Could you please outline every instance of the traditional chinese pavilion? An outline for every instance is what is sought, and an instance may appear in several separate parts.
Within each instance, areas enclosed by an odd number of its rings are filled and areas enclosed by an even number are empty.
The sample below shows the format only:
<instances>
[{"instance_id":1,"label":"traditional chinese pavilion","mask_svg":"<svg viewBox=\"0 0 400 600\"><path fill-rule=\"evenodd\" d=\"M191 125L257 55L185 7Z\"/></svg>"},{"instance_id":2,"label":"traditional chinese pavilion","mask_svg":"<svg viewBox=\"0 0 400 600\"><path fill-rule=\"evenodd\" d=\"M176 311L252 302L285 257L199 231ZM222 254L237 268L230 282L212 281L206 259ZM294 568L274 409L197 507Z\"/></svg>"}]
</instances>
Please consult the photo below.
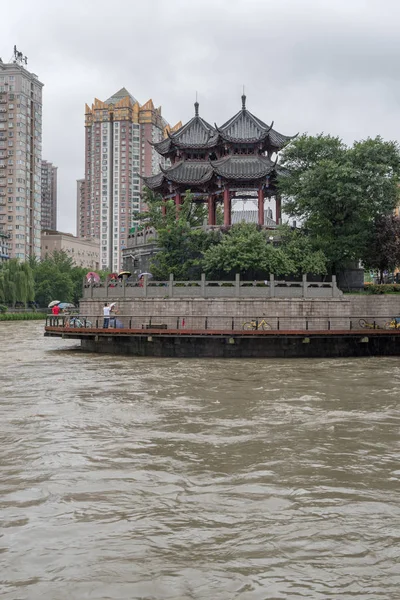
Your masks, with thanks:
<instances>
[{"instance_id":1,"label":"traditional chinese pavilion","mask_svg":"<svg viewBox=\"0 0 400 600\"><path fill-rule=\"evenodd\" d=\"M199 116L199 103L195 102L195 116L187 123L174 133L168 132L168 137L160 142L153 144L159 154L170 161L170 166L166 168L161 167L161 172L156 175L144 178L145 184L152 190L162 195L164 201L173 198L178 212L185 192L189 190L193 193L195 202L208 202L208 225L216 225L216 207L219 202L223 203L224 225L229 226L232 221L232 199L247 200L257 197L259 225L264 225L264 208L265 198L275 198L276 212L276 223L279 224L281 217L281 201L276 185L279 168L276 161L277 153L293 138L281 134L248 111L246 107L246 96L242 95L242 109L222 126L212 126Z\"/></svg>"}]
</instances>

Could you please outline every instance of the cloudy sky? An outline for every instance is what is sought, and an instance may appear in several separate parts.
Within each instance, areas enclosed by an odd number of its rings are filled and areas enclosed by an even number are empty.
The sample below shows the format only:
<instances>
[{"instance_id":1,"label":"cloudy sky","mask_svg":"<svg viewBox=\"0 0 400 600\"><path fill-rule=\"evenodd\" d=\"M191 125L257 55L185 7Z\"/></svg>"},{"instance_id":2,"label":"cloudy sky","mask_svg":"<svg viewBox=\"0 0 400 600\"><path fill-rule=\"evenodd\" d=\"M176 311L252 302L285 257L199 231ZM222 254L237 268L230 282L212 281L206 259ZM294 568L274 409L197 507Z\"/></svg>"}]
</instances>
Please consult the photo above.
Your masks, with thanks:
<instances>
[{"instance_id":1,"label":"cloudy sky","mask_svg":"<svg viewBox=\"0 0 400 600\"><path fill-rule=\"evenodd\" d=\"M43 157L59 167L59 230L75 233L76 179L84 176L84 105L92 103L95 97L104 100L124 85L142 104L151 97L156 105L162 105L163 115L172 124L192 118L196 90L200 104L200 114L211 123L221 124L239 110L243 83L246 90L248 108L266 122L274 121L276 130L288 135L306 131L312 134L324 131L340 136L347 142L379 134L388 139L399 139L400 107L400 0L67 0L21 0L10 2L2 1L0 9L1 20L0 55L5 63L11 58L14 44L28 57L28 69L36 73L44 84L43 131Z\"/></svg>"}]
</instances>

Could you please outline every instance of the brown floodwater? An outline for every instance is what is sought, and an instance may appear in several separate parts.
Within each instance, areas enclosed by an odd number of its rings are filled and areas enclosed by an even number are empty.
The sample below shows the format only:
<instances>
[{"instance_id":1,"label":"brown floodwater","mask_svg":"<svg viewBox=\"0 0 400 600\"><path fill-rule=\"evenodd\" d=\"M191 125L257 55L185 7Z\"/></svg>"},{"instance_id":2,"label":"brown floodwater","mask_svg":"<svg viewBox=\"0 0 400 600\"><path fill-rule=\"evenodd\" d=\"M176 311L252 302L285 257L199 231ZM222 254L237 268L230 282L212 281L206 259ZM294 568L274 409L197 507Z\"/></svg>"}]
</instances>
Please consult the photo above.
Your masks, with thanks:
<instances>
[{"instance_id":1,"label":"brown floodwater","mask_svg":"<svg viewBox=\"0 0 400 600\"><path fill-rule=\"evenodd\" d=\"M400 360L396 358L266 360L190 360L120 357L83 353L74 342L43 337L43 323L32 322L0 323L0 596L2 600L166 600L362 599L393 600L400 597L400 410Z\"/></svg>"}]
</instances>

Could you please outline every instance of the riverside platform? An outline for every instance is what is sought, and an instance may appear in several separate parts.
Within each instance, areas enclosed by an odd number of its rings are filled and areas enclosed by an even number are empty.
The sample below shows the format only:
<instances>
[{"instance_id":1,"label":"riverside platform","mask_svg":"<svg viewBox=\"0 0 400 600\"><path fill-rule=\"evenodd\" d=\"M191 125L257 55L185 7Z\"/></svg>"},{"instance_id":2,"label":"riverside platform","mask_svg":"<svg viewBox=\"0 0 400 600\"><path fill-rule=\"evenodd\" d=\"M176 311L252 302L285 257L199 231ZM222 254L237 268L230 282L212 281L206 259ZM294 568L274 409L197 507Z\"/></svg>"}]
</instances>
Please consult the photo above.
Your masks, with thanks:
<instances>
[{"instance_id":1,"label":"riverside platform","mask_svg":"<svg viewBox=\"0 0 400 600\"><path fill-rule=\"evenodd\" d=\"M125 327L121 328L83 327L73 327L51 324L52 318L47 318L44 336L80 340L83 351L108 354L155 357L203 358L304 358L386 356L400 356L400 329L364 328L334 329L330 327L326 329L311 329L307 328L291 330L274 329L245 331L241 329L209 329L167 328L150 325L139 328Z\"/></svg>"}]
</instances>

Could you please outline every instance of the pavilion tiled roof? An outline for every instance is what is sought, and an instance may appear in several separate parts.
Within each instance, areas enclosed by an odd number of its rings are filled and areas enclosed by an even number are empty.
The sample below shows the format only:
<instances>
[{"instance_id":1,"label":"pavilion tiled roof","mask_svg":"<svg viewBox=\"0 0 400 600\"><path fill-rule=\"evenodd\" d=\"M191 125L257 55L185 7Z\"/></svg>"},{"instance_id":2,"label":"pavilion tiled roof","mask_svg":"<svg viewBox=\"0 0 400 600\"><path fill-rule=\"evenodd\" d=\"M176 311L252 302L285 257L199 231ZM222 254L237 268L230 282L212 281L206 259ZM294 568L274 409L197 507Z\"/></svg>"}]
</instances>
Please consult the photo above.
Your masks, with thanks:
<instances>
[{"instance_id":1,"label":"pavilion tiled roof","mask_svg":"<svg viewBox=\"0 0 400 600\"><path fill-rule=\"evenodd\" d=\"M258 179L267 176L274 170L275 162L271 161L268 157L261 155L231 155L216 161L211 161L214 172L218 175L226 179L241 180L249 180Z\"/></svg>"},{"instance_id":2,"label":"pavilion tiled roof","mask_svg":"<svg viewBox=\"0 0 400 600\"><path fill-rule=\"evenodd\" d=\"M178 163L167 169L162 168L161 172L154 176L143 178L147 186L152 189L157 189L165 182L169 182L188 185L200 185L209 181L212 177L214 172L211 164L207 161L194 161L186 160Z\"/></svg>"},{"instance_id":3,"label":"pavilion tiled roof","mask_svg":"<svg viewBox=\"0 0 400 600\"><path fill-rule=\"evenodd\" d=\"M213 174L213 169L210 163L205 161L196 161L186 160L178 163L167 169L162 169L166 180L176 183L193 184L197 184L197 185L208 182L211 178Z\"/></svg>"},{"instance_id":4,"label":"pavilion tiled roof","mask_svg":"<svg viewBox=\"0 0 400 600\"><path fill-rule=\"evenodd\" d=\"M259 214L257 209L245 209L243 210L232 210L231 216L232 224L245 223L258 223ZM273 228L277 226L274 220L273 221L272 210L269 208L264 208L264 224L268 226Z\"/></svg>"},{"instance_id":5,"label":"pavilion tiled roof","mask_svg":"<svg viewBox=\"0 0 400 600\"><path fill-rule=\"evenodd\" d=\"M246 109L246 98L243 94L242 99L242 109L234 116L221 126L216 128L224 140L234 142L245 142L252 143L266 139L271 126L266 125L263 121L254 116L251 112Z\"/></svg>"},{"instance_id":6,"label":"pavilion tiled roof","mask_svg":"<svg viewBox=\"0 0 400 600\"><path fill-rule=\"evenodd\" d=\"M251 143L264 142L268 146L275 150L279 150L283 148L285 144L289 142L293 137L281 134L272 128L273 122L270 126L266 124L260 119L247 110L246 105L246 98L243 94L242 99L242 109L222 126L216 128L222 139L228 142L239 143Z\"/></svg>"},{"instance_id":7,"label":"pavilion tiled roof","mask_svg":"<svg viewBox=\"0 0 400 600\"><path fill-rule=\"evenodd\" d=\"M184 125L177 131L173 133L168 132L168 138L158 143L154 144L156 150L160 155L165 155L172 151L174 147L185 149L205 149L214 147L218 141L218 135L214 127L213 127L198 115L198 104L196 101L195 106L195 116L189 122Z\"/></svg>"},{"instance_id":8,"label":"pavilion tiled roof","mask_svg":"<svg viewBox=\"0 0 400 600\"><path fill-rule=\"evenodd\" d=\"M152 189L160 189L163 183L170 183L198 186L206 183L210 181L214 175L233 181L248 181L261 179L273 173L275 169L276 164L267 157L260 155L230 155L219 160L213 161L183 160L166 169L161 168L161 172L156 175L143 178L146 185Z\"/></svg>"}]
</instances>

